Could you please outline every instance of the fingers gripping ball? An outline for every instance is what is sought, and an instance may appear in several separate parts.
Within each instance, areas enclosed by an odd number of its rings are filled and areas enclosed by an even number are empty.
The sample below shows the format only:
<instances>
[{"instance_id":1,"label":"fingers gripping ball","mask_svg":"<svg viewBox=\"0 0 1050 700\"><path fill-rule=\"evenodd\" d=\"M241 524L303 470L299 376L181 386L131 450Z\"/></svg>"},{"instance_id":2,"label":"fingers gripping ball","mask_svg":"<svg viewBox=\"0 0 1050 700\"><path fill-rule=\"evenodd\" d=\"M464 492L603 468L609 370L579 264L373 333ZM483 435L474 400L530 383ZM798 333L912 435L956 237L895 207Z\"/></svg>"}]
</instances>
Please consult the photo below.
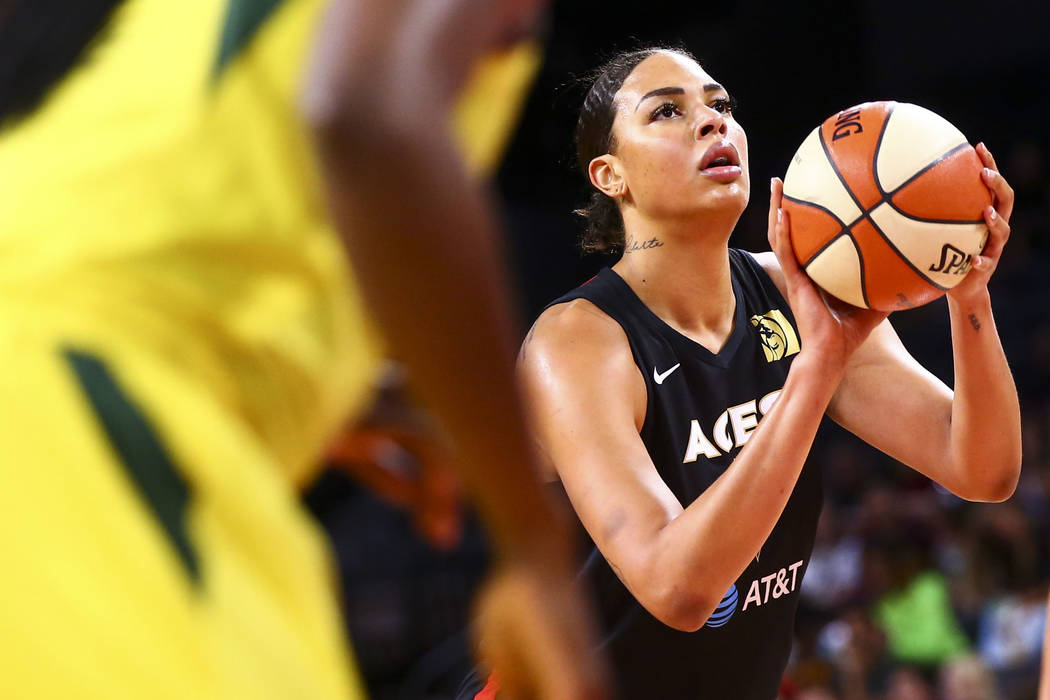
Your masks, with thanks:
<instances>
[{"instance_id":1,"label":"fingers gripping ball","mask_svg":"<svg viewBox=\"0 0 1050 700\"><path fill-rule=\"evenodd\" d=\"M981 213L992 201L981 179L982 163L961 132L941 116L916 105L884 101L861 104L834 115L810 133L791 160L784 182L784 207L791 219L791 243L796 258L816 284L834 296L856 306L888 311L919 306L939 297L963 279L989 235Z\"/></svg>"}]
</instances>

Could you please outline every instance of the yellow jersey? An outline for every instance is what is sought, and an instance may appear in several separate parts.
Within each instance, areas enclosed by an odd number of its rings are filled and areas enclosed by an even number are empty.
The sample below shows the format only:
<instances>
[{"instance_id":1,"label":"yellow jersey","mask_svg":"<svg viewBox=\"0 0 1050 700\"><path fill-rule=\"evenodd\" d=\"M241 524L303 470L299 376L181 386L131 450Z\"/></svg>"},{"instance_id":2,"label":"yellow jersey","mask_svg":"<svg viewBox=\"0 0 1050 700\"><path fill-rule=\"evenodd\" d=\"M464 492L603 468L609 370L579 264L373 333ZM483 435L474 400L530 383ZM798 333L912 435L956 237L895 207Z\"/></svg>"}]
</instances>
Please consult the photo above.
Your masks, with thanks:
<instances>
[{"instance_id":1,"label":"yellow jersey","mask_svg":"<svg viewBox=\"0 0 1050 700\"><path fill-rule=\"evenodd\" d=\"M32 117L0 133L0 323L12 327L42 326L64 333L69 341L121 338L189 370L258 434L295 479L302 482L332 431L363 401L379 348L361 308L341 245L326 218L317 170L297 104L308 44L324 3L317 0L192 0L131 0L122 6L100 42ZM480 173L493 167L539 57L536 46L523 45L481 66L458 108L456 134L469 163Z\"/></svg>"},{"instance_id":2,"label":"yellow jersey","mask_svg":"<svg viewBox=\"0 0 1050 700\"><path fill-rule=\"evenodd\" d=\"M7 698L254 698L357 698L363 695L351 663L322 536L301 507L294 485L306 479L334 431L365 399L380 347L362 309L342 247L325 215L317 169L296 104L310 38L323 4L320 0L126 0L82 61L31 116L0 130L0 450L0 557L7 569L0 581L0 696ZM538 59L537 48L522 46L482 64L457 110L456 132L468 161L478 173L492 167Z\"/></svg>"}]
</instances>

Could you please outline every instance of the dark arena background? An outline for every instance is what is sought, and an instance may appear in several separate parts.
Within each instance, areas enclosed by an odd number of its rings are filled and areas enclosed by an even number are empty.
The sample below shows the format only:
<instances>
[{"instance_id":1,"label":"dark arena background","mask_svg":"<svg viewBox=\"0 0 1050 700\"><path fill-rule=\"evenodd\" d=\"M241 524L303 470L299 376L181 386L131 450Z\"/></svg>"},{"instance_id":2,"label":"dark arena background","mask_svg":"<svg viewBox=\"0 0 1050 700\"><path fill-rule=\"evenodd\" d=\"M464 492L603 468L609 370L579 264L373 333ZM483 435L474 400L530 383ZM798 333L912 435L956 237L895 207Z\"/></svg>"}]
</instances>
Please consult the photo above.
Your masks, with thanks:
<instances>
[{"instance_id":1,"label":"dark arena background","mask_svg":"<svg viewBox=\"0 0 1050 700\"><path fill-rule=\"evenodd\" d=\"M509 239L509 261L520 285L523 318L530 322L547 302L582 282L611 260L581 257L574 244L581 224L570 212L585 201L586 189L576 166L570 138L583 91L576 80L614 51L652 43L685 46L740 100L738 118L749 136L752 200L730 243L736 247L765 251L766 181L785 172L788 160L807 132L829 115L858 102L881 99L915 102L948 117L972 142L985 141L1017 194L1011 238L991 286L997 322L1021 396L1025 456L1020 485L1009 502L993 505L965 504L826 421L811 456L825 471L825 509L802 594L794 653L783 685L782 698L862 700L1021 700L1035 698L1050 572L1050 137L1050 8L1028 0L999 0L994 3L901 0L689 3L666 1L560 0L551 7L546 60L498 178ZM346 609L358 656L374 697L381 700L449 698L468 666L469 598L485 566L485 545L475 527L452 554L436 554L414 537L409 519L348 480L330 471L308 499L334 537L344 578ZM892 315L892 323L918 360L951 385L952 360L946 303L942 300L923 308Z\"/></svg>"}]
</instances>

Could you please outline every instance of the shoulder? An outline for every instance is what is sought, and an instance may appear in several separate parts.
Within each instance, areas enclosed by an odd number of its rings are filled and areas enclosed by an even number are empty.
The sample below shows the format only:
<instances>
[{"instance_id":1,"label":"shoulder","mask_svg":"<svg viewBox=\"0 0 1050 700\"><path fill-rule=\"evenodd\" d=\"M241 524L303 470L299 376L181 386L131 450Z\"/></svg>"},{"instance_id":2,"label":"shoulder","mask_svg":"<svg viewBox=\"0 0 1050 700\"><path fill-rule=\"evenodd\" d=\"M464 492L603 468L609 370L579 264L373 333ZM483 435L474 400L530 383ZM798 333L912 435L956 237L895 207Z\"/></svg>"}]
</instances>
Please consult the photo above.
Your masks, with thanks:
<instances>
[{"instance_id":1,"label":"shoulder","mask_svg":"<svg viewBox=\"0 0 1050 700\"><path fill-rule=\"evenodd\" d=\"M549 361L563 357L567 360L576 360L584 356L592 360L603 358L617 359L622 357L633 362L627 337L619 323L600 309L593 303L585 299L574 299L548 308L537 318L521 348L520 362L527 362L531 355L540 355Z\"/></svg>"},{"instance_id":2,"label":"shoulder","mask_svg":"<svg viewBox=\"0 0 1050 700\"><path fill-rule=\"evenodd\" d=\"M769 277L783 296L787 299L786 281L782 268L775 254L771 251L757 253L745 253L753 258Z\"/></svg>"},{"instance_id":3,"label":"shoulder","mask_svg":"<svg viewBox=\"0 0 1050 700\"><path fill-rule=\"evenodd\" d=\"M531 329L520 351L518 365L530 399L561 404L566 401L592 408L599 406L613 411L617 406L629 409L639 427L644 418L646 399L645 383L634 359L627 336L618 322L585 299L575 299L549 308L542 313Z\"/></svg>"}]
</instances>

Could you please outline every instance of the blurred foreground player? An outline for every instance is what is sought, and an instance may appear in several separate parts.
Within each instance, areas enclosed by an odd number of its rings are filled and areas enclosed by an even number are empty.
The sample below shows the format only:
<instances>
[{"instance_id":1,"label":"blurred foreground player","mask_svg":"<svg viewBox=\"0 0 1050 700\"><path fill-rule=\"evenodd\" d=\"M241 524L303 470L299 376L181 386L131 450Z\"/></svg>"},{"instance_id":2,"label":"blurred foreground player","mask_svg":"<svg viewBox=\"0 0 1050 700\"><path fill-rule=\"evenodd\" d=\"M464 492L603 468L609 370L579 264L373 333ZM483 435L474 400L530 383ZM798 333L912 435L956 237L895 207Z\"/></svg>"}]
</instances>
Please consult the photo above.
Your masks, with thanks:
<instances>
[{"instance_id":1,"label":"blurred foreground player","mask_svg":"<svg viewBox=\"0 0 1050 700\"><path fill-rule=\"evenodd\" d=\"M164 0L85 3L9 2L0 13L2 60L0 156L0 396L6 413L0 433L4 578L0 630L4 642L0 696L14 698L357 698L362 694L345 646L324 542L299 505L296 487L307 479L335 428L365 403L376 358L340 240L328 224L306 128L295 107L307 48L323 7L312 0L171 3ZM425 66L430 83L426 129L375 131L367 112L380 103L335 100L336 110L315 110L335 194L341 196L353 155L332 147L333 124L357 123L370 140L414 166L398 193L415 204L406 236L367 217L368 203L336 201L342 220L376 224L347 236L383 329L456 440L465 477L490 522L502 566L487 594L486 632L496 659L523 696L584 697L595 687L561 526L539 495L510 377L512 324L486 209L449 142L446 114L476 57L519 35L535 3L407 2L362 2L345 46L367 37L369 65L393 84L418 84ZM527 48L512 51L487 75L514 96L533 63ZM464 21L463 5L488 19L455 43L433 41ZM342 70L362 55L322 51L317 71ZM490 159L496 137L467 156L477 166ZM499 135L513 107L489 112ZM408 94L401 107L418 115L420 105ZM405 61L405 51L419 51L417 66ZM352 91L361 84L349 79L335 87Z\"/></svg>"}]
</instances>

